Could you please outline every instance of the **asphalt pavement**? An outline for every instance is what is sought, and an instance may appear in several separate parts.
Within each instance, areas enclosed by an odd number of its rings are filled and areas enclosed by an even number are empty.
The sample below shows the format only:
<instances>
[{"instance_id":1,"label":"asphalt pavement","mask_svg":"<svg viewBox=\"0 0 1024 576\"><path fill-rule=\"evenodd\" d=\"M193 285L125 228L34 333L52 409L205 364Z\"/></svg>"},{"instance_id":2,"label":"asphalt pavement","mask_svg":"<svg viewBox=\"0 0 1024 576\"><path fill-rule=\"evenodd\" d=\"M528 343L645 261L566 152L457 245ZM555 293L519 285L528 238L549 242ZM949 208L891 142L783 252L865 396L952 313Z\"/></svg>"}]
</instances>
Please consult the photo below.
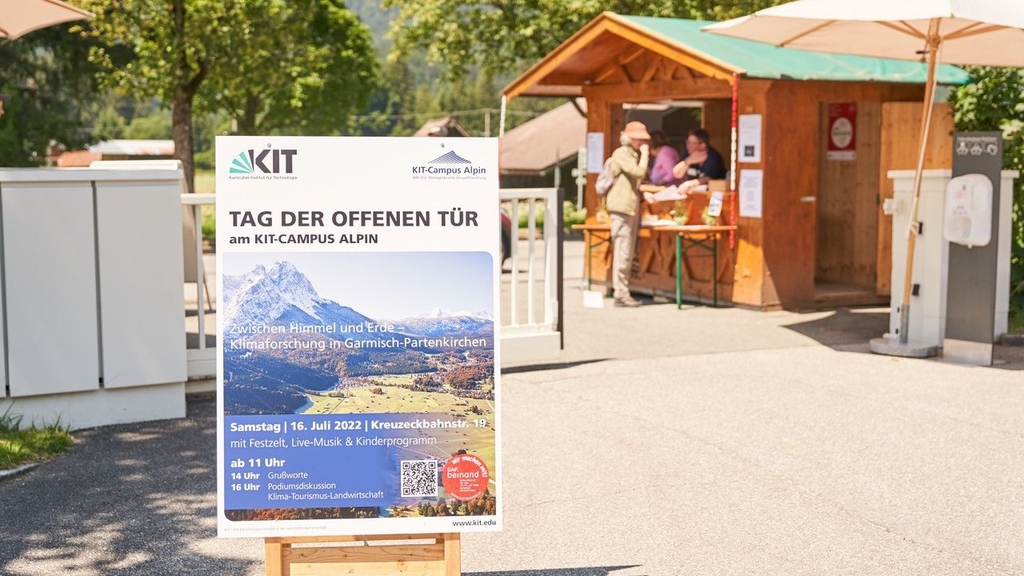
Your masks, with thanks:
<instances>
[{"instance_id":1,"label":"asphalt pavement","mask_svg":"<svg viewBox=\"0 0 1024 576\"><path fill-rule=\"evenodd\" d=\"M498 533L469 533L463 536L463 573L482 576L871 575L1020 575L1024 568L1024 348L998 347L996 367L977 367L869 354L867 342L886 331L888 308L846 309L797 314L652 302L638 309L582 307L580 242L566 242L565 349L555 363L511 367L503 372L501 396L504 530ZM66 455L0 482L0 575L263 575L263 540L216 538L216 415L212 395L190 397L187 418L78 431L74 448Z\"/></svg>"}]
</instances>

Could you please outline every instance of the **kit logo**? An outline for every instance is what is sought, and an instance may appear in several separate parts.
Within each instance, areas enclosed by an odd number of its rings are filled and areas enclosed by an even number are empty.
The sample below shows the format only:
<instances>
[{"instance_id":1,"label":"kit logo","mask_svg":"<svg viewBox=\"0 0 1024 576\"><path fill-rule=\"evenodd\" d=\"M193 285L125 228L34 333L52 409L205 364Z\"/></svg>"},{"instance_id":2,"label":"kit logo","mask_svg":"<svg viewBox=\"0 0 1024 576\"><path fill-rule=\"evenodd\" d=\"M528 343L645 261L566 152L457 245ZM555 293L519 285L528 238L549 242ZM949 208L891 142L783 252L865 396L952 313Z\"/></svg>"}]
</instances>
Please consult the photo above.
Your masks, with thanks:
<instances>
[{"instance_id":1,"label":"kit logo","mask_svg":"<svg viewBox=\"0 0 1024 576\"><path fill-rule=\"evenodd\" d=\"M254 174L258 173L269 174L292 174L294 167L294 159L297 155L297 149L276 149L268 147L262 150L250 149L239 153L231 162L229 173L234 174Z\"/></svg>"},{"instance_id":2,"label":"kit logo","mask_svg":"<svg viewBox=\"0 0 1024 576\"><path fill-rule=\"evenodd\" d=\"M428 162L429 165L464 165L471 164L472 162L460 156L453 150L452 150Z\"/></svg>"},{"instance_id":3,"label":"kit logo","mask_svg":"<svg viewBox=\"0 0 1024 576\"><path fill-rule=\"evenodd\" d=\"M466 178L483 179L487 171L484 167L474 166L472 161L462 157L453 149L422 165L412 166L412 174L417 178L445 179L458 178Z\"/></svg>"}]
</instances>

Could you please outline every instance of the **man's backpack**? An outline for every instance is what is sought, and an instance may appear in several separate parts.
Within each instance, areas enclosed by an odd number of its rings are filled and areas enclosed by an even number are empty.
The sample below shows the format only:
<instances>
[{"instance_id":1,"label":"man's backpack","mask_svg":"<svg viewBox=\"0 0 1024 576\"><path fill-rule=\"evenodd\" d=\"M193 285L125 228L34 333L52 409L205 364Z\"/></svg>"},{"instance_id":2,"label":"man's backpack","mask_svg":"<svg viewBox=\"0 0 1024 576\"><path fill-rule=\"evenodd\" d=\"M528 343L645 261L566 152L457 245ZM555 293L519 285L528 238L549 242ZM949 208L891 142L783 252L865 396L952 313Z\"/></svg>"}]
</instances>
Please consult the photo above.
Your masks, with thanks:
<instances>
[{"instance_id":1,"label":"man's backpack","mask_svg":"<svg viewBox=\"0 0 1024 576\"><path fill-rule=\"evenodd\" d=\"M598 196L602 196L606 195L613 185L615 181L615 176L613 173L612 159L608 158L605 162L603 168L596 181L595 186L596 192Z\"/></svg>"}]
</instances>

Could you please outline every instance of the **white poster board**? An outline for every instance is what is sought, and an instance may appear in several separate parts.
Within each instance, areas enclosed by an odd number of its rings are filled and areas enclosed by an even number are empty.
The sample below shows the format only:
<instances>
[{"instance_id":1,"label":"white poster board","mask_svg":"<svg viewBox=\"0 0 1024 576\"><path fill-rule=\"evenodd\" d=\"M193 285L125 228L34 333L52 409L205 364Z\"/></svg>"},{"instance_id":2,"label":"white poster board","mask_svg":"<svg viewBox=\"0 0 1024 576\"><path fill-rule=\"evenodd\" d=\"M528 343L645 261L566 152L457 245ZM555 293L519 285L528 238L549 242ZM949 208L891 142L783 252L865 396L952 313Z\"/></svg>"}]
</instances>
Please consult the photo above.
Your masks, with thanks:
<instances>
[{"instance_id":1,"label":"white poster board","mask_svg":"<svg viewBox=\"0 0 1024 576\"><path fill-rule=\"evenodd\" d=\"M217 138L218 327L218 535L232 537L437 533L497 530L501 529L499 393L497 315L499 292L497 139L253 137Z\"/></svg>"}]
</instances>

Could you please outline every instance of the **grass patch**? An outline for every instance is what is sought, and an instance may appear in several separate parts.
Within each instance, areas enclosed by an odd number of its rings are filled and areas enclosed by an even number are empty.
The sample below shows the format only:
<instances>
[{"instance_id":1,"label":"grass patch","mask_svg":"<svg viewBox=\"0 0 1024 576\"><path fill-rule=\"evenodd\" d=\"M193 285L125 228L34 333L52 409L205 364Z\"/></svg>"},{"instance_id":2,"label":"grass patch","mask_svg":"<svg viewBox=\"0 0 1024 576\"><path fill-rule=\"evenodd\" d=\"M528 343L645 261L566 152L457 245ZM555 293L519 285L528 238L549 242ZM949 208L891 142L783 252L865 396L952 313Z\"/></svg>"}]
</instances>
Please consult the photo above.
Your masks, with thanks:
<instances>
[{"instance_id":1,"label":"grass patch","mask_svg":"<svg viewBox=\"0 0 1024 576\"><path fill-rule=\"evenodd\" d=\"M34 425L21 430L21 416L12 416L7 412L0 416L0 469L14 468L21 465L48 459L67 450L73 443L73 439L65 426L55 425L40 427Z\"/></svg>"}]
</instances>

